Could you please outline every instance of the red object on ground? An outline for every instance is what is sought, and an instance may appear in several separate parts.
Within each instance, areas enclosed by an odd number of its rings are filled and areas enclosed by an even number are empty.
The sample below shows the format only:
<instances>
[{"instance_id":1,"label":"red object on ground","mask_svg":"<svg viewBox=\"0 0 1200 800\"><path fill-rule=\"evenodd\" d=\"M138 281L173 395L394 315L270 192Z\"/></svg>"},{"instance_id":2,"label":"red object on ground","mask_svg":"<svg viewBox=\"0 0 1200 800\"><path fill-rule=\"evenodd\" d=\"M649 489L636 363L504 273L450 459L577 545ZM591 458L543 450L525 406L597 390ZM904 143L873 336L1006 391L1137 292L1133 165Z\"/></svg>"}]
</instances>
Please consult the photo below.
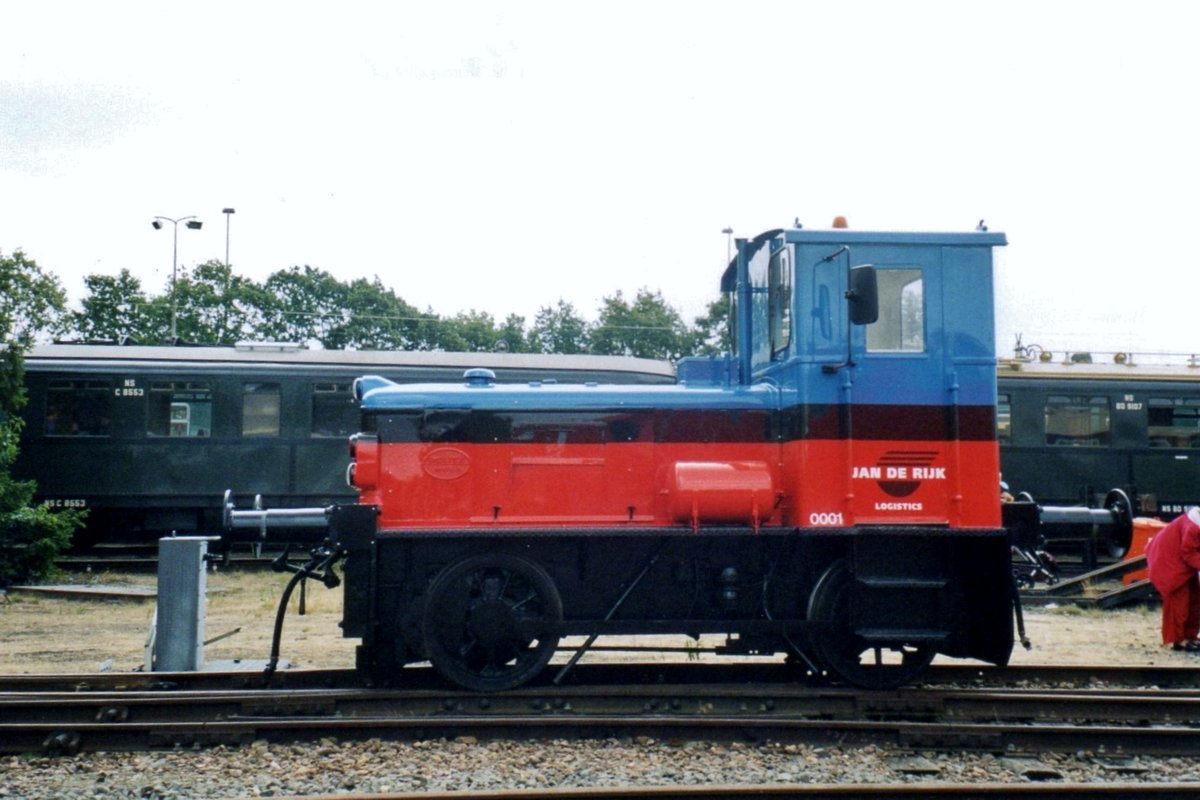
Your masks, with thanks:
<instances>
[{"instance_id":1,"label":"red object on ground","mask_svg":"<svg viewBox=\"0 0 1200 800\"><path fill-rule=\"evenodd\" d=\"M1167 524L1158 519L1138 517L1133 520L1133 531L1130 545L1123 560L1127 561L1145 554L1145 549L1151 538ZM1127 574L1123 578L1123 584L1128 585L1136 581L1146 579L1148 575L1148 569L1144 568Z\"/></svg>"}]
</instances>

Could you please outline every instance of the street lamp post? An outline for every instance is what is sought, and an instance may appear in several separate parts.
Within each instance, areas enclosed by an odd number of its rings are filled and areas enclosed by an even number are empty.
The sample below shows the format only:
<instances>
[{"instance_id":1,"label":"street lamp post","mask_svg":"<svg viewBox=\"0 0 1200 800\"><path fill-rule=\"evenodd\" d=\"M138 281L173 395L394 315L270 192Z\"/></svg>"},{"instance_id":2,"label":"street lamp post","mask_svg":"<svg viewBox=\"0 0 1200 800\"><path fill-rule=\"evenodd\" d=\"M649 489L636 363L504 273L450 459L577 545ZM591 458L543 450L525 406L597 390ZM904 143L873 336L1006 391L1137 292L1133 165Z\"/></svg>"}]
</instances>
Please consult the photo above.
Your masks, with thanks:
<instances>
[{"instance_id":1,"label":"street lamp post","mask_svg":"<svg viewBox=\"0 0 1200 800\"><path fill-rule=\"evenodd\" d=\"M727 236L727 253L726 266L732 261L732 239L733 231L732 227L725 227L721 232Z\"/></svg>"},{"instance_id":2,"label":"street lamp post","mask_svg":"<svg viewBox=\"0 0 1200 800\"><path fill-rule=\"evenodd\" d=\"M187 229L200 230L203 223L193 215L177 219L160 216L156 216L151 224L154 229L159 231L163 226L163 222L170 222L173 226L173 260L171 286L171 340L173 344L177 338L177 309L176 300L178 224L185 221Z\"/></svg>"},{"instance_id":3,"label":"street lamp post","mask_svg":"<svg viewBox=\"0 0 1200 800\"><path fill-rule=\"evenodd\" d=\"M235 208L227 207L221 210L226 217L226 237L225 260L225 265L228 269L230 265L229 252L230 230L230 218L235 212Z\"/></svg>"}]
</instances>

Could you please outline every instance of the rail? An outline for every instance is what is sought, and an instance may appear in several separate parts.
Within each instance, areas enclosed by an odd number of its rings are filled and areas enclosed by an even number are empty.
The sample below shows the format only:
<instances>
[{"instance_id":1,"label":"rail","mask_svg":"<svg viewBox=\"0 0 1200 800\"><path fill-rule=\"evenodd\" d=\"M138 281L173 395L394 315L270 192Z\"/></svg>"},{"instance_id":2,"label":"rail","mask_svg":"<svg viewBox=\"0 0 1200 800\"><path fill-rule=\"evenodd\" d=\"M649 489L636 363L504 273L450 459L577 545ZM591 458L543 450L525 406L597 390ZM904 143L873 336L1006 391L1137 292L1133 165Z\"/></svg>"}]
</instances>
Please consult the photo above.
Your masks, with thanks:
<instances>
[{"instance_id":1,"label":"rail","mask_svg":"<svg viewBox=\"0 0 1200 800\"><path fill-rule=\"evenodd\" d=\"M416 739L470 735L478 737L591 739L622 735L674 739L873 744L945 752L968 750L1006 754L1093 751L1131 755L1178 756L1194 754L1200 745L1200 729L1184 723L1200 715L1200 692L1193 689L920 688L884 692L790 683L734 683L673 685L622 683L569 687L545 686L488 694L448 690L309 689L268 690L21 692L0 695L0 751L67 755L83 752L246 744L261 739L284 742L313 741L324 737Z\"/></svg>"}]
</instances>

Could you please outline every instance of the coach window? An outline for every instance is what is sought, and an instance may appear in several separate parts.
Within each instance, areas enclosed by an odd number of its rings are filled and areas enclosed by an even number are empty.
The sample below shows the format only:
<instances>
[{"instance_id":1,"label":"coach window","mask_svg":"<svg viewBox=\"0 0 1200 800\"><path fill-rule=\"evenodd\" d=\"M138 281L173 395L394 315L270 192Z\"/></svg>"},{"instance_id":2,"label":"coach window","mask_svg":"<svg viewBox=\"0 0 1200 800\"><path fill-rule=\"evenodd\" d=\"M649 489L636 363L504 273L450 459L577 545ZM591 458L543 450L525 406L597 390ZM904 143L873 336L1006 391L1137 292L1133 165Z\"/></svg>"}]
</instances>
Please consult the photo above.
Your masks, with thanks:
<instances>
[{"instance_id":1,"label":"coach window","mask_svg":"<svg viewBox=\"0 0 1200 800\"><path fill-rule=\"evenodd\" d=\"M997 405L997 440L1001 443L1011 443L1012 439L1011 414L1011 396L1005 393L998 394Z\"/></svg>"},{"instance_id":2,"label":"coach window","mask_svg":"<svg viewBox=\"0 0 1200 800\"><path fill-rule=\"evenodd\" d=\"M345 437L356 431L357 416L351 383L318 382L313 385L311 438Z\"/></svg>"},{"instance_id":3,"label":"coach window","mask_svg":"<svg viewBox=\"0 0 1200 800\"><path fill-rule=\"evenodd\" d=\"M877 274L879 309L879 317L877 322L866 327L867 335L867 350L873 352L924 352L924 330L925 322L922 273L920 269L904 268L900 269L878 269Z\"/></svg>"},{"instance_id":4,"label":"coach window","mask_svg":"<svg viewBox=\"0 0 1200 800\"><path fill-rule=\"evenodd\" d=\"M187 437L206 437L212 434L212 386L207 382L165 381L151 382L147 415L147 434L152 436Z\"/></svg>"},{"instance_id":5,"label":"coach window","mask_svg":"<svg viewBox=\"0 0 1200 800\"><path fill-rule=\"evenodd\" d=\"M1111 417L1108 397L1101 396L1049 396L1045 405L1045 435L1047 444L1061 446L1107 446L1111 439Z\"/></svg>"},{"instance_id":6,"label":"coach window","mask_svg":"<svg viewBox=\"0 0 1200 800\"><path fill-rule=\"evenodd\" d=\"M1200 398L1150 398L1148 402L1148 443L1150 447L1169 448L1200 448Z\"/></svg>"},{"instance_id":7,"label":"coach window","mask_svg":"<svg viewBox=\"0 0 1200 800\"><path fill-rule=\"evenodd\" d=\"M276 383L248 383L243 385L242 426L242 436L247 437L279 437L281 401L280 385Z\"/></svg>"},{"instance_id":8,"label":"coach window","mask_svg":"<svg viewBox=\"0 0 1200 800\"><path fill-rule=\"evenodd\" d=\"M73 380L53 380L48 383L44 427L46 436L109 436L112 417L112 387L105 381Z\"/></svg>"}]
</instances>

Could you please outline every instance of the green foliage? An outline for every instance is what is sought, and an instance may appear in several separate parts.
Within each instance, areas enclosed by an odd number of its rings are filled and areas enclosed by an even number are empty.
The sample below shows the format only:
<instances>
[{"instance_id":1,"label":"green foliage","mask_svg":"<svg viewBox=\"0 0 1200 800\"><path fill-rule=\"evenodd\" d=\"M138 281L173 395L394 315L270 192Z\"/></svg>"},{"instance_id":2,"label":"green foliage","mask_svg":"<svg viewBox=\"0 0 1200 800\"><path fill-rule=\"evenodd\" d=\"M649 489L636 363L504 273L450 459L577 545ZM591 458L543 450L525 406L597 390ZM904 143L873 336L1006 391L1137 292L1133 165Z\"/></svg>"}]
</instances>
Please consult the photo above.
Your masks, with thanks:
<instances>
[{"instance_id":1,"label":"green foliage","mask_svg":"<svg viewBox=\"0 0 1200 800\"><path fill-rule=\"evenodd\" d=\"M0 436L11 433L19 437L21 421L18 412L25 406L26 400L23 365L20 348L14 344L0 341ZM1 458L4 451L0 451Z\"/></svg>"},{"instance_id":2,"label":"green foliage","mask_svg":"<svg viewBox=\"0 0 1200 800\"><path fill-rule=\"evenodd\" d=\"M576 311L573 305L560 299L555 307L542 307L538 312L529 335L529 346L531 351L542 353L575 354L588 352L590 345L590 326Z\"/></svg>"},{"instance_id":3,"label":"green foliage","mask_svg":"<svg viewBox=\"0 0 1200 800\"><path fill-rule=\"evenodd\" d=\"M491 314L484 312L478 312L473 309L469 312L460 313L450 320L444 320L437 338L440 350L465 352L469 351L483 352L496 350L500 333Z\"/></svg>"},{"instance_id":4,"label":"green foliage","mask_svg":"<svg viewBox=\"0 0 1200 800\"><path fill-rule=\"evenodd\" d=\"M63 314L65 296L56 278L41 272L35 263L19 251L10 257L0 256L0 585L40 578L49 572L57 555L69 545L72 534L83 518L75 511L52 513L48 508L31 506L36 487L32 481L13 481L10 470L16 458L23 422L19 414L26 402L23 380L22 354L39 332L55 329Z\"/></svg>"},{"instance_id":5,"label":"green foliage","mask_svg":"<svg viewBox=\"0 0 1200 800\"><path fill-rule=\"evenodd\" d=\"M497 349L507 352L514 353L529 352L529 347L525 333L525 317L515 314L510 314L498 329Z\"/></svg>"},{"instance_id":6,"label":"green foliage","mask_svg":"<svg viewBox=\"0 0 1200 800\"><path fill-rule=\"evenodd\" d=\"M597 353L674 360L691 355L720 353L728 350L727 309L723 298L710 303L707 314L688 326L657 290L640 289L631 303L619 292L603 299L597 322L592 324L564 299L541 308L528 328L524 317L512 313L500 323L489 313L473 310L442 318L431 309L418 311L376 277L343 282L328 272L307 265L277 271L260 284L233 273L222 261L211 261L191 269L179 269L173 296L179 340L201 344L232 344L238 341L284 341L328 349L419 350L570 354ZM124 270L116 277L89 275L81 311L71 316L72 333L80 338L118 340L126 335L141 343L166 342L170 337L172 296L170 284L162 296L147 296L136 279Z\"/></svg>"},{"instance_id":7,"label":"green foliage","mask_svg":"<svg viewBox=\"0 0 1200 800\"><path fill-rule=\"evenodd\" d=\"M306 265L276 272L269 276L264 285L263 325L259 338L270 341L296 342L310 346L314 343L329 347L333 332L346 325L351 312L347 305L347 286L325 271Z\"/></svg>"},{"instance_id":8,"label":"green foliage","mask_svg":"<svg viewBox=\"0 0 1200 800\"><path fill-rule=\"evenodd\" d=\"M43 272L32 259L28 258L18 249L9 257L0 252L0 342L11 342L23 348L30 346L38 334L58 332L62 326L66 298L60 282L55 276Z\"/></svg>"},{"instance_id":9,"label":"green foliage","mask_svg":"<svg viewBox=\"0 0 1200 800\"><path fill-rule=\"evenodd\" d=\"M85 286L88 293L81 302L82 310L71 314L70 320L75 334L86 340L119 340L127 336L140 343L151 343L165 339L164 322L169 324L160 311L150 306L140 281L125 268L116 276L90 275L85 278Z\"/></svg>"},{"instance_id":10,"label":"green foliage","mask_svg":"<svg viewBox=\"0 0 1200 800\"><path fill-rule=\"evenodd\" d=\"M718 355L731 351L730 320L730 303L726 297L719 297L709 304L706 315L695 320L694 355Z\"/></svg>"},{"instance_id":11,"label":"green foliage","mask_svg":"<svg viewBox=\"0 0 1200 800\"><path fill-rule=\"evenodd\" d=\"M693 351L694 338L676 310L669 306L658 291L652 293L647 289L640 289L632 305L627 302L619 290L614 296L604 297L598 323L591 332L592 353L622 355L659 359L676 360Z\"/></svg>"},{"instance_id":12,"label":"green foliage","mask_svg":"<svg viewBox=\"0 0 1200 800\"><path fill-rule=\"evenodd\" d=\"M359 278L348 284L345 295L346 318L331 329L327 340L321 343L326 347L333 349L432 350L436 339L437 317L431 312L423 314L399 297L376 277L371 281Z\"/></svg>"},{"instance_id":13,"label":"green foliage","mask_svg":"<svg viewBox=\"0 0 1200 800\"><path fill-rule=\"evenodd\" d=\"M17 453L16 436L10 427L0 431L0 586L41 579L53 570L55 558L70 545L73 533L83 522L83 513L76 510L52 511L43 506L32 506L31 502L35 491L34 481L12 481L9 469Z\"/></svg>"},{"instance_id":14,"label":"green foliage","mask_svg":"<svg viewBox=\"0 0 1200 800\"><path fill-rule=\"evenodd\" d=\"M220 261L212 260L189 270L181 269L175 288L178 339L186 341L213 344L231 345L239 341L256 339L263 322L262 307L267 304L263 288L247 278L233 274L229 266Z\"/></svg>"}]
</instances>

